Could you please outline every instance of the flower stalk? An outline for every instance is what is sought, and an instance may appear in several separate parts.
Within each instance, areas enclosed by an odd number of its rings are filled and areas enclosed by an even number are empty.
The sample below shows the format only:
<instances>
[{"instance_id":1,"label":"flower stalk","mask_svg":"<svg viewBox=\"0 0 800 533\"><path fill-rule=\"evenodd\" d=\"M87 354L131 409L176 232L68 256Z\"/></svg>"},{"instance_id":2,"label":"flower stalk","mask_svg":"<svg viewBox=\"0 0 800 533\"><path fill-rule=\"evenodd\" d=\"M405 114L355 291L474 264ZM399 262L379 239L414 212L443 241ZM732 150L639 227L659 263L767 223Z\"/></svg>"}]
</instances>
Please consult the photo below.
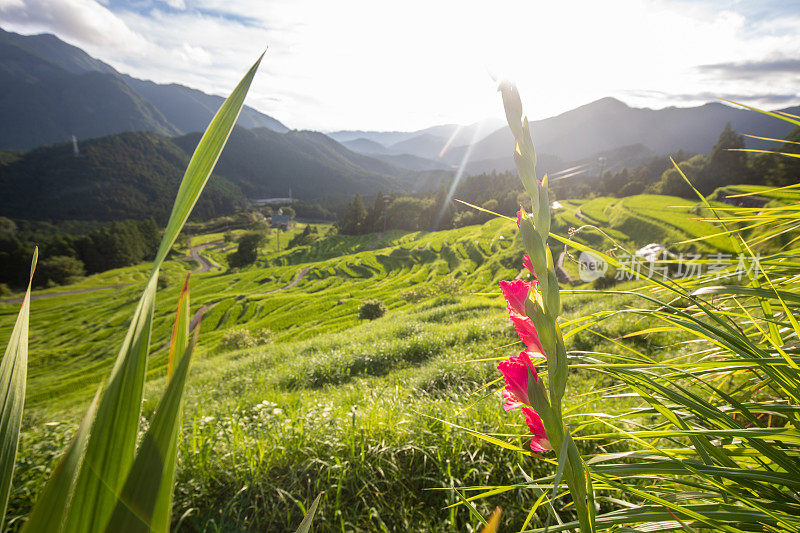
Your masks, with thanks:
<instances>
[{"instance_id":1,"label":"flower stalk","mask_svg":"<svg viewBox=\"0 0 800 533\"><path fill-rule=\"evenodd\" d=\"M547 175L540 181L536 179L536 156L527 118L523 117L521 100L515 85L504 81L499 85L509 126L515 138L514 157L519 176L532 201L530 214L521 206L517 220L526 253L524 264L537 279L531 283L523 281L501 282L501 288L507 301L510 317L526 349L518 356L514 356L497 366L506 380L504 409L509 410L520 406L533 436L531 447L534 451L552 450L557 454L559 463L558 470L569 488L582 532L594 532L594 497L588 470L563 420L562 403L568 376L567 356L562 333L557 321L561 311L560 295L552 254L547 244L551 218ZM534 364L545 360L548 372L546 388L539 377ZM556 474L556 483L561 482Z\"/></svg>"}]
</instances>

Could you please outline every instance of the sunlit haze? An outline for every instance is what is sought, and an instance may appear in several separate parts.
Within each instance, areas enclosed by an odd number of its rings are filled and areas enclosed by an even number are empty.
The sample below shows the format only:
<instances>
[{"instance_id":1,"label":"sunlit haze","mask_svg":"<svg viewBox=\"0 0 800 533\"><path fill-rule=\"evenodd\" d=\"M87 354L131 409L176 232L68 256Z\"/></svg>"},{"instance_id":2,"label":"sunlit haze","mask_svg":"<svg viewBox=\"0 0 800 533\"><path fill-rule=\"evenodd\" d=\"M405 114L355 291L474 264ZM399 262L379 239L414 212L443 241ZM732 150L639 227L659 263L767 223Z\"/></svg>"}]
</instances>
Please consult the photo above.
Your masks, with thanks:
<instances>
[{"instance_id":1,"label":"sunlit haze","mask_svg":"<svg viewBox=\"0 0 800 533\"><path fill-rule=\"evenodd\" d=\"M469 123L491 116L502 116L492 76L516 80L531 118L551 116L605 96L614 96L631 105L653 107L693 105L724 97L776 108L800 102L796 88L800 79L800 2L690 2L661 0L606 2L437 2L412 0L404 2L349 1L186 1L0 0L0 19L5 29L22 33L51 32L130 75L163 83L176 82L217 94L227 93L243 71L267 46L269 50L247 103L295 128L409 130L441 123Z\"/></svg>"}]
</instances>

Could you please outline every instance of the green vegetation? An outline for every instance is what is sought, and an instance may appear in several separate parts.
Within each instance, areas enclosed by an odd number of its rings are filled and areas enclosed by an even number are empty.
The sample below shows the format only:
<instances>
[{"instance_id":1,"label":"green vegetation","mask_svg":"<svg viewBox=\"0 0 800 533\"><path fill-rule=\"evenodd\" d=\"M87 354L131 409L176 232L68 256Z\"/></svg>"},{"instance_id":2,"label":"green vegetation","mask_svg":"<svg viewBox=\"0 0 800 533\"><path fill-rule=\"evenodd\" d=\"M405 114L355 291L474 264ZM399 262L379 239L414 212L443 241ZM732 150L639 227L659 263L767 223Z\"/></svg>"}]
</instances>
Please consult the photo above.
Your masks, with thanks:
<instances>
[{"instance_id":1,"label":"green vegetation","mask_svg":"<svg viewBox=\"0 0 800 533\"><path fill-rule=\"evenodd\" d=\"M228 258L228 262L231 267L241 267L249 265L255 262L257 257L258 248L263 244L267 237L266 232L253 231L242 234L238 239L238 244L236 252L229 254Z\"/></svg>"},{"instance_id":2,"label":"green vegetation","mask_svg":"<svg viewBox=\"0 0 800 533\"><path fill-rule=\"evenodd\" d=\"M500 408L485 400L453 417L482 393L472 393L497 376L494 364L461 362L515 353L513 330L506 322L496 282L517 276L522 250L513 222L497 219L484 224L434 233L390 231L381 237L328 234L327 226L317 226L320 236L308 245L287 246L309 226L301 224L282 234L278 251L275 236L261 246L256 263L237 271L215 270L192 276L192 313L207 305L189 382L173 520L195 508L184 524L200 531L246 523L266 530L300 522L303 510L293 501L308 501L324 490L317 522L322 530L356 527L416 528L419 523L433 531L446 531L473 521L464 510L439 511L456 500L451 492L429 489L515 481L514 471L506 469L509 453L422 415L460 422L489 432L507 422ZM149 269L146 264L95 274L74 285L43 292L104 288L110 289L34 300L32 308L28 411L22 438L33 446L19 461L18 476L22 481L12 493L10 517L26 514L46 473L36 465L51 465L96 387L109 370L119 341L110 333L125 326ZM173 258L163 265L166 286L156 304L143 412L148 419L165 384L169 341L180 284L195 263ZM571 203L554 213L554 224L567 228L581 221L575 215L580 209L606 222L618 199ZM566 321L608 306L622 306L627 297L565 297ZM665 210L680 241L695 235L685 230L698 222L692 204L673 197L667 203L681 207ZM510 493L494 502L504 505L507 521L522 523L527 497ZM361 324L357 315L363 300L380 299L390 310L389 316ZM611 349L613 345L585 333L567 340L571 349ZM632 318L605 321L597 330L612 339L635 327ZM220 242L199 252L225 267L225 250L237 245ZM4 342L16 304L0 304L0 342ZM645 197L625 210L638 217L650 212L654 201ZM602 377L583 378L571 386L576 393L601 386ZM223 241L223 233L192 236L192 246ZM650 353L666 342L655 336L637 347ZM228 351L224 338L245 337L245 348ZM273 344L258 340L264 328L274 333ZM530 465L543 475L544 464ZM306 269L296 285L287 287Z\"/></svg>"},{"instance_id":3,"label":"green vegetation","mask_svg":"<svg viewBox=\"0 0 800 533\"><path fill-rule=\"evenodd\" d=\"M0 211L10 218L41 220L94 220L109 221L129 218L144 219L152 217L163 223L169 214L180 177L196 144L183 150L168 138L151 133L127 132L82 142L81 157L74 157L71 142L39 148L23 153L14 161L0 166L0 186L5 190L14 190L17 194L1 196ZM242 194L238 186L219 176L211 183L207 192L198 202L194 216L205 218L234 212L244 204Z\"/></svg>"}]
</instances>

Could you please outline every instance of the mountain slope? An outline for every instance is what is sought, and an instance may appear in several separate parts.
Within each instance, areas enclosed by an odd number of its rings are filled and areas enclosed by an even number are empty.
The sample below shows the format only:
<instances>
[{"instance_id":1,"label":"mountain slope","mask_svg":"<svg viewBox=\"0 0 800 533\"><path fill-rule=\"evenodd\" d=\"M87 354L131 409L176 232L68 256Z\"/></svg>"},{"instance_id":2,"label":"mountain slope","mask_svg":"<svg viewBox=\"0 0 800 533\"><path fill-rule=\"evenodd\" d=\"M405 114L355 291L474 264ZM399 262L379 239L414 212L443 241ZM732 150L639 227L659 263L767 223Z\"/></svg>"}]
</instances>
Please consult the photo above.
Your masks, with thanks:
<instances>
[{"instance_id":1,"label":"mountain slope","mask_svg":"<svg viewBox=\"0 0 800 533\"><path fill-rule=\"evenodd\" d=\"M144 130L164 135L174 135L204 129L224 99L176 84L160 85L120 74L110 66L51 35L23 36L0 29L0 106L0 149L28 149L40 145L68 140L73 134L80 138L88 138L126 131ZM240 117L240 124L246 127L266 127L280 131L288 130L281 122L245 106Z\"/></svg>"},{"instance_id":2,"label":"mountain slope","mask_svg":"<svg viewBox=\"0 0 800 533\"><path fill-rule=\"evenodd\" d=\"M691 152L708 153L716 142L726 123L730 122L736 131L769 137L784 138L792 128L786 123L761 114L715 103L689 108L669 108L658 110L632 108L614 98L605 98L551 118L533 122L532 127L533 139L538 151L555 155L566 161L576 161L604 151L640 143L654 152L664 154L683 149ZM476 144L473 149L471 158L475 160L511 159L507 146L513 145L513 138L507 128L501 128ZM467 148L462 146L450 149L443 158L452 163L460 161ZM797 115L799 107L785 109ZM747 139L750 146L761 146L756 142Z\"/></svg>"},{"instance_id":3,"label":"mountain slope","mask_svg":"<svg viewBox=\"0 0 800 533\"><path fill-rule=\"evenodd\" d=\"M321 133L305 131L291 131L283 134L263 128L252 130L236 127L216 167L216 173L227 177L236 183L249 198L288 196L290 188L294 197L308 200L342 198L358 193L373 194L380 190L385 192L416 188L427 185L414 173L373 158L353 152ZM191 134L174 139L175 143L186 151L191 150L199 139L199 134Z\"/></svg>"},{"instance_id":4,"label":"mountain slope","mask_svg":"<svg viewBox=\"0 0 800 533\"><path fill-rule=\"evenodd\" d=\"M74 157L71 143L60 143L20 153L0 153L0 190L13 192L0 196L0 216L36 220L110 220L154 217L163 222L167 217L181 177L201 134L197 133L171 138L147 132L126 132L79 142L80 156ZM291 192L293 197L304 200L345 199L356 193L371 195L381 190L385 192L418 191L438 186L440 178L450 172L412 172L364 155L352 152L321 133L302 131L280 133L264 128L252 130L236 127L194 212L200 219L232 213L246 203L246 198L285 197Z\"/></svg>"},{"instance_id":5,"label":"mountain slope","mask_svg":"<svg viewBox=\"0 0 800 533\"><path fill-rule=\"evenodd\" d=\"M114 133L129 130L146 130L168 135L179 133L153 105L135 92L114 74L98 70L103 66L78 49L61 49L48 38L35 41L37 47L23 47L26 41L20 36L0 31L0 84L3 88L0 95L0 148L21 149L52 142L69 140L70 136L89 137L101 133ZM44 56L54 48L62 52L54 55L63 66Z\"/></svg>"},{"instance_id":6,"label":"mountain slope","mask_svg":"<svg viewBox=\"0 0 800 533\"><path fill-rule=\"evenodd\" d=\"M169 139L147 132L128 132L81 142L81 156L74 157L71 143L61 143L32 150L0 164L0 190L14 192L0 196L0 212L3 216L35 220L110 220L154 217L163 223L171 212L172 203L189 156ZM196 206L193 213L202 218L233 212L245 202L241 191L229 181L217 175L212 178Z\"/></svg>"},{"instance_id":7,"label":"mountain slope","mask_svg":"<svg viewBox=\"0 0 800 533\"><path fill-rule=\"evenodd\" d=\"M342 145L355 152L366 154L386 153L387 149L385 146L377 142L364 138L358 138L352 140L344 141L340 141Z\"/></svg>"},{"instance_id":8,"label":"mountain slope","mask_svg":"<svg viewBox=\"0 0 800 533\"><path fill-rule=\"evenodd\" d=\"M164 115L180 132L185 133L205 130L214 114L224 101L223 97L207 94L201 91L177 84L169 84L165 85L138 79L122 75L126 83L160 110ZM258 128L262 127L281 132L285 132L289 129L280 122L245 105L236 124L246 128Z\"/></svg>"}]
</instances>

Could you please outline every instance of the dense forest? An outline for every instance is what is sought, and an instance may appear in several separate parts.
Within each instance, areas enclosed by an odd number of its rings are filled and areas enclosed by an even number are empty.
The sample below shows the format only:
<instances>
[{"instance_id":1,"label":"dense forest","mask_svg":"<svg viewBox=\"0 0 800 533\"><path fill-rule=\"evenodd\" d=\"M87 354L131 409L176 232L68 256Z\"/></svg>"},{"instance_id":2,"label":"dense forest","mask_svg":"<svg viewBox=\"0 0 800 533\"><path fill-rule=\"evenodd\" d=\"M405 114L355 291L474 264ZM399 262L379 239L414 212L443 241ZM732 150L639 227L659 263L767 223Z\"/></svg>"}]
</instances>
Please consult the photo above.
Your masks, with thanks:
<instances>
[{"instance_id":1,"label":"dense forest","mask_svg":"<svg viewBox=\"0 0 800 533\"><path fill-rule=\"evenodd\" d=\"M0 217L0 282L13 287L19 287L27 283L30 267L30 260L35 244L40 247L40 259L34 283L38 286L44 286L68 283L84 275L135 264L153 257L161 238L160 230L153 218L142 221L116 221L103 226L88 224L67 224L59 226L48 223L23 221L18 224L8 218ZM89 232L85 229L95 226Z\"/></svg>"}]
</instances>

